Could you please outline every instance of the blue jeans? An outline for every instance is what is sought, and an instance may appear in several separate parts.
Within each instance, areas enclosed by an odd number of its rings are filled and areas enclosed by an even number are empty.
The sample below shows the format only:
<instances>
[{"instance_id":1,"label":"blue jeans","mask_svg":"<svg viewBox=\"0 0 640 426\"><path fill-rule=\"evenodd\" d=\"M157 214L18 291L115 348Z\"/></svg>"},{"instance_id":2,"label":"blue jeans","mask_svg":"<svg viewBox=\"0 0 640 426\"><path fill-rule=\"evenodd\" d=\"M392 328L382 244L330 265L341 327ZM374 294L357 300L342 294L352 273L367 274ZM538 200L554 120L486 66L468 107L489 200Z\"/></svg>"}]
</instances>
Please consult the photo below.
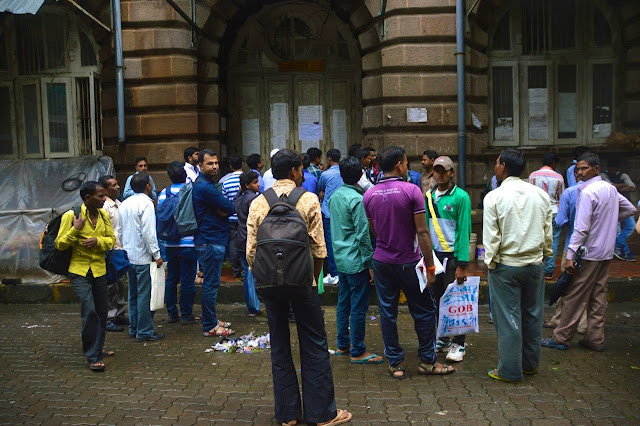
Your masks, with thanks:
<instances>
[{"instance_id":1,"label":"blue jeans","mask_svg":"<svg viewBox=\"0 0 640 426\"><path fill-rule=\"evenodd\" d=\"M435 344L436 340L436 308L430 288L426 288L423 293L420 292L418 278L415 271L416 262L400 265L386 263L374 260L374 278L377 291L381 321L381 328L385 349L384 353L392 366L404 361L404 351L399 343L397 329L398 300L401 289L406 297L410 313L413 318L415 327L419 342L418 355L421 361L428 364L433 364L436 360Z\"/></svg>"},{"instance_id":2,"label":"blue jeans","mask_svg":"<svg viewBox=\"0 0 640 426\"><path fill-rule=\"evenodd\" d=\"M154 333L153 317L150 308L151 284L150 265L131 265L128 274L129 285L128 290L129 322L129 334L135 334L137 338L141 338L149 336Z\"/></svg>"},{"instance_id":3,"label":"blue jeans","mask_svg":"<svg viewBox=\"0 0 640 426\"><path fill-rule=\"evenodd\" d=\"M366 314L369 306L368 301L370 290L369 280L370 278L368 270L367 269L355 274L347 274L339 273L339 291L336 314L337 330L337 346L339 350L347 350L351 346L350 353L351 357L360 357L366 350L366 346L364 342L365 332Z\"/></svg>"},{"instance_id":4,"label":"blue jeans","mask_svg":"<svg viewBox=\"0 0 640 426\"><path fill-rule=\"evenodd\" d=\"M618 232L616 240L615 249L620 251L624 254L631 254L630 249L626 241L633 231L635 227L635 223L634 216L630 216L619 223L618 228Z\"/></svg>"},{"instance_id":5,"label":"blue jeans","mask_svg":"<svg viewBox=\"0 0 640 426\"><path fill-rule=\"evenodd\" d=\"M191 318L196 291L194 282L197 271L197 260L195 248L191 247L166 247L167 275L165 290L165 301L169 318L173 319L177 319L179 315L177 305L177 286L180 282L180 314L183 320L187 320Z\"/></svg>"},{"instance_id":6,"label":"blue jeans","mask_svg":"<svg viewBox=\"0 0 640 426\"><path fill-rule=\"evenodd\" d=\"M239 260L243 270L244 275L243 279L244 289L244 293L246 305L250 314L256 314L260 312L260 302L256 293L254 277L253 276L246 259L246 254L243 252L238 252Z\"/></svg>"},{"instance_id":7,"label":"blue jeans","mask_svg":"<svg viewBox=\"0 0 640 426\"><path fill-rule=\"evenodd\" d=\"M556 224L556 214L554 214L552 221L553 237L553 241L552 245L553 255L545 259L544 273L547 275L553 274L555 267L558 250L559 240L562 228Z\"/></svg>"},{"instance_id":8,"label":"blue jeans","mask_svg":"<svg viewBox=\"0 0 640 426\"><path fill-rule=\"evenodd\" d=\"M330 224L330 218L326 217L323 214L322 217L324 232L325 241L328 255L329 274L334 277L338 276L338 271L335 263L334 254L332 248L332 244Z\"/></svg>"},{"instance_id":9,"label":"blue jeans","mask_svg":"<svg viewBox=\"0 0 640 426\"><path fill-rule=\"evenodd\" d=\"M212 244L195 245L198 256L200 267L204 274L202 289L202 319L203 331L209 331L218 325L218 320L216 312L216 304L217 294L221 281L221 270L224 259L226 247L224 245Z\"/></svg>"}]
</instances>

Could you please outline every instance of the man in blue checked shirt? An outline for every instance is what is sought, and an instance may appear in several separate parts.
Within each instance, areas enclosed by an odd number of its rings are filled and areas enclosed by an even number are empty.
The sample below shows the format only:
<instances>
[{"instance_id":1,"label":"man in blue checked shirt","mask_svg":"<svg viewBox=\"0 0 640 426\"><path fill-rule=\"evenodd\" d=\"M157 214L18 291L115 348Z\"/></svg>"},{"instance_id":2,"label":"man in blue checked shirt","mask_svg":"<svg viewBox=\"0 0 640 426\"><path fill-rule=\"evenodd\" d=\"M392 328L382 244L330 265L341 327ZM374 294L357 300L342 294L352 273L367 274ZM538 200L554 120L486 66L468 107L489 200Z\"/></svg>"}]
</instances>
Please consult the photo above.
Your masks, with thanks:
<instances>
[{"instance_id":1,"label":"man in blue checked shirt","mask_svg":"<svg viewBox=\"0 0 640 426\"><path fill-rule=\"evenodd\" d=\"M326 153L327 169L322 174L318 182L316 192L322 200L321 208L325 240L327 247L329 272L324 279L324 284L329 285L337 285L339 281L338 276L338 271L335 262L331 239L329 200L334 192L344 184L340 174L339 165L341 154L339 150L335 149L331 149Z\"/></svg>"},{"instance_id":2,"label":"man in blue checked shirt","mask_svg":"<svg viewBox=\"0 0 640 426\"><path fill-rule=\"evenodd\" d=\"M194 246L194 236L186 236L177 241L163 241L166 248L167 274L165 292L165 300L169 319L168 323L176 323L179 319L184 325L194 323L201 319L193 314L193 308L196 291L194 282L197 271L197 256ZM166 201L167 197L177 197L187 178L187 173L182 163L174 160L167 168L168 175L173 184L161 191L158 197L158 209ZM177 286L180 282L180 313L177 307Z\"/></svg>"},{"instance_id":3,"label":"man in blue checked shirt","mask_svg":"<svg viewBox=\"0 0 640 426\"><path fill-rule=\"evenodd\" d=\"M240 176L242 173L243 162L242 157L236 154L229 156L228 160L233 171L229 174L228 178L222 183L222 195L232 203L240 191ZM237 214L235 213L229 217L229 242L227 248L227 256L232 268L234 278L238 278L242 276L242 267L239 260L236 245L238 230L238 221Z\"/></svg>"}]
</instances>

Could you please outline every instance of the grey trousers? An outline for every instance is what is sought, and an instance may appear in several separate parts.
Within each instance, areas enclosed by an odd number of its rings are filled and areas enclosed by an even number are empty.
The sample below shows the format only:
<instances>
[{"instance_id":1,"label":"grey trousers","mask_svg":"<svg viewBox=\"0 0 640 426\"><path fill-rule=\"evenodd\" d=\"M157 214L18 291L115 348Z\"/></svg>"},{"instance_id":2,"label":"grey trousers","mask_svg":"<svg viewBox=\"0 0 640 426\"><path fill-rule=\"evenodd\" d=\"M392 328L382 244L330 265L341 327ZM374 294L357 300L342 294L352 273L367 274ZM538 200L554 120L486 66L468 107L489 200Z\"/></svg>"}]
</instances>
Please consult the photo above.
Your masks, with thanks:
<instances>
[{"instance_id":1,"label":"grey trousers","mask_svg":"<svg viewBox=\"0 0 640 426\"><path fill-rule=\"evenodd\" d=\"M544 307L544 273L542 264L519 267L514 267L498 264L494 270L490 272L488 278L494 324L498 337L498 344L499 360L498 367L499 375L506 379L516 381L522 380L523 370L528 371L536 369L539 365Z\"/></svg>"}]
</instances>

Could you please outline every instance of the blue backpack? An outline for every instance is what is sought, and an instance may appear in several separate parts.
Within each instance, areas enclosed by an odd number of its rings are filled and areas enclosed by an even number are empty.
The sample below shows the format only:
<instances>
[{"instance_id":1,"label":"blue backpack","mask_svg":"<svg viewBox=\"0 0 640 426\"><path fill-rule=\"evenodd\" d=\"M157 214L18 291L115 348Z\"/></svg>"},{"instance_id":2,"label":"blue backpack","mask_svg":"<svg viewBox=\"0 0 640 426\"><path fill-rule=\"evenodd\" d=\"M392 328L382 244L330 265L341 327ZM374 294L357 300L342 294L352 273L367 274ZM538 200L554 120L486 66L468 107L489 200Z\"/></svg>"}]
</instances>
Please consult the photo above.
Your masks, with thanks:
<instances>
[{"instance_id":1,"label":"blue backpack","mask_svg":"<svg viewBox=\"0 0 640 426\"><path fill-rule=\"evenodd\" d=\"M182 236L179 231L174 215L179 202L179 197L171 192L171 187L165 188L166 198L164 202L160 205L158 207L156 215L156 222L157 238L160 240L172 242L177 242L181 240Z\"/></svg>"}]
</instances>

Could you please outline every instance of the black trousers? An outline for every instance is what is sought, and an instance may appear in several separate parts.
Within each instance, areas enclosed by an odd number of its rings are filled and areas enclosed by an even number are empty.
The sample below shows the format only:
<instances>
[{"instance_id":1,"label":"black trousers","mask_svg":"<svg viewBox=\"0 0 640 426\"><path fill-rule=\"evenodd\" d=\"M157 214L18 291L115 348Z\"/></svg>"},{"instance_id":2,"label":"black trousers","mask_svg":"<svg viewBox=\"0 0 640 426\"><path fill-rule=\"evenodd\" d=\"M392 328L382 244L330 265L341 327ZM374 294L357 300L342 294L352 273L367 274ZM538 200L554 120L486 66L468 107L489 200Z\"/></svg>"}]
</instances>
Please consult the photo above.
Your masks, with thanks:
<instances>
[{"instance_id":1,"label":"black trousers","mask_svg":"<svg viewBox=\"0 0 640 426\"><path fill-rule=\"evenodd\" d=\"M449 253L435 252L436 256L444 266L445 258L447 261L445 272L436 276L436 280L433 286L432 292L436 306L436 319L439 320L439 310L440 300L444 293L448 285L452 283L455 279L456 263L454 259L453 253ZM464 346L465 342L465 335L462 335L453 337L452 342Z\"/></svg>"},{"instance_id":2,"label":"black trousers","mask_svg":"<svg viewBox=\"0 0 640 426\"><path fill-rule=\"evenodd\" d=\"M309 423L317 423L329 421L337 415L332 374L323 314L317 292L317 287L307 289L299 288L270 289L260 293L266 308L270 332L272 369L274 386L275 416L278 421L285 422L300 418ZM292 357L290 338L290 326L288 316L290 303L295 314L300 350L302 389L302 398L304 405L304 417L302 417L302 408L296 372Z\"/></svg>"},{"instance_id":3,"label":"black trousers","mask_svg":"<svg viewBox=\"0 0 640 426\"><path fill-rule=\"evenodd\" d=\"M73 288L80 300L82 323L82 333L81 331L83 351L89 363L97 362L101 360L105 337L107 320L108 303L107 298L107 284L106 275L99 277L94 277L90 269L85 277L70 273L69 277Z\"/></svg>"}]
</instances>

